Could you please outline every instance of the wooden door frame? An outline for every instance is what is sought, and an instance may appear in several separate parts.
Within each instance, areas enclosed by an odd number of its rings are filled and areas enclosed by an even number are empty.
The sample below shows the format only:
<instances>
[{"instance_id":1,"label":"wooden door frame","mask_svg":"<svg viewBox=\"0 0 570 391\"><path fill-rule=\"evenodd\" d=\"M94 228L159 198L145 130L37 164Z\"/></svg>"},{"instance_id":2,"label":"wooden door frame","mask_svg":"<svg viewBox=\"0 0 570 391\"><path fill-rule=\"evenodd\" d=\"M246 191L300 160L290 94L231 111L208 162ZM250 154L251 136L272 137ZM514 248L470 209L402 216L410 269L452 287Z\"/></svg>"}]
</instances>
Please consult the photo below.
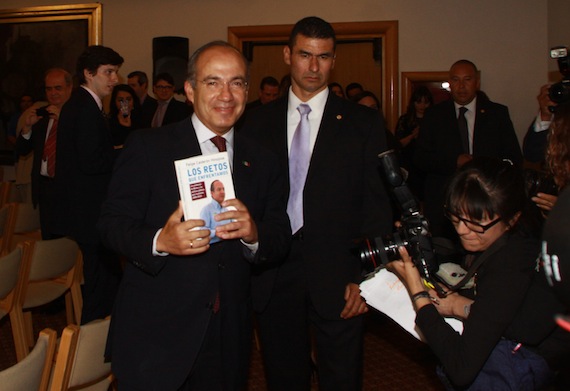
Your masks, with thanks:
<instances>
[{"instance_id":1,"label":"wooden door frame","mask_svg":"<svg viewBox=\"0 0 570 391\"><path fill-rule=\"evenodd\" d=\"M383 38L382 48L382 78L383 84L382 100L383 110L389 129L393 129L398 118L398 21L374 21L370 22L351 22L331 23L338 41L360 39ZM243 52L244 43L257 43L286 42L294 25L288 25L235 26L228 27L228 42Z\"/></svg>"}]
</instances>

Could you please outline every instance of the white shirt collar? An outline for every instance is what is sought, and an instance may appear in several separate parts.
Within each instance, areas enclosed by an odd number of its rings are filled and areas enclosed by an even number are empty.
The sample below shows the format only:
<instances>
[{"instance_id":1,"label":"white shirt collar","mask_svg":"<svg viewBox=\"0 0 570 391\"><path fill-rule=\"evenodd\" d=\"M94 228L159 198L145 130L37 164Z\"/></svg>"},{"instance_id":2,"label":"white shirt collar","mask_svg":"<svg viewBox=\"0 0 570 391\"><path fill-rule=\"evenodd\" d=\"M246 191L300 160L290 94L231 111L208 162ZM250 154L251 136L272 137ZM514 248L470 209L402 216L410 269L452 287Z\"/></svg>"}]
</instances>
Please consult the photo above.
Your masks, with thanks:
<instances>
[{"instance_id":1,"label":"white shirt collar","mask_svg":"<svg viewBox=\"0 0 570 391\"><path fill-rule=\"evenodd\" d=\"M466 107L469 112L474 113L475 113L476 109L476 102L477 98L475 97L471 102L465 105L461 105L455 102L454 103L455 109L457 114L459 112L459 108L462 107Z\"/></svg>"}]
</instances>

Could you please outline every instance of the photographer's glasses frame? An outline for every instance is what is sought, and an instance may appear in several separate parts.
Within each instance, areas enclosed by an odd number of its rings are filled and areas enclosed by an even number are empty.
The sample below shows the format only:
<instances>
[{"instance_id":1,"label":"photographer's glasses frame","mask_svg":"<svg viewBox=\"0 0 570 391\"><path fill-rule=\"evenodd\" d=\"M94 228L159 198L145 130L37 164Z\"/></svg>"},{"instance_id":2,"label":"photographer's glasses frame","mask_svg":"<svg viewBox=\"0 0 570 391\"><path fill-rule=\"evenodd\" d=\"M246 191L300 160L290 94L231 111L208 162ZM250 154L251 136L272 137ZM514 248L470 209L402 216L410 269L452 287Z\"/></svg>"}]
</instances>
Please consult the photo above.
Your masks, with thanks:
<instances>
[{"instance_id":1,"label":"photographer's glasses frame","mask_svg":"<svg viewBox=\"0 0 570 391\"><path fill-rule=\"evenodd\" d=\"M478 233L483 234L503 219L499 217L486 224L482 224L463 218L447 209L445 209L445 215L451 222L455 227L462 221L468 229L474 232Z\"/></svg>"}]
</instances>

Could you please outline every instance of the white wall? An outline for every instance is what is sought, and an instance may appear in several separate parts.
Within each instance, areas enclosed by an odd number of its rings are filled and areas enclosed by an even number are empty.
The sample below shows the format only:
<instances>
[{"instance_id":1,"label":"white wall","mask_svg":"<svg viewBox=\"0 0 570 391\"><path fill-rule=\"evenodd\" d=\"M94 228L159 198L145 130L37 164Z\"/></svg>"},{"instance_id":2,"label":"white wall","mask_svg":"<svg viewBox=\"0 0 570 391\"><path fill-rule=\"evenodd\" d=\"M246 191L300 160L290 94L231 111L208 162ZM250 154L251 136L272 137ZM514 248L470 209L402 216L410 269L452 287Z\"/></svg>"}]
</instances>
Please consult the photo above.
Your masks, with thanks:
<instances>
[{"instance_id":1,"label":"white wall","mask_svg":"<svg viewBox=\"0 0 570 391\"><path fill-rule=\"evenodd\" d=\"M189 38L191 52L205 42L215 39L227 39L227 26L277 24L292 24L304 16L317 15L331 22L399 20L399 71L445 71L456 59L467 58L478 64L482 74L482 88L493 100L508 105L520 139L536 111L536 96L539 86L546 82L548 69L552 60L548 59L549 36L565 30L567 18L557 21L565 29L548 29L549 11L557 14L570 8L567 0L480 0L476 1L456 0L360 0L346 1L314 0L310 2L302 0L190 0L103 0L103 44L117 50L126 60L122 68L123 75L137 68L152 73L152 38L158 36L183 36ZM17 8L27 6L48 5L54 2L39 0L2 0L1 8ZM83 2L62 0L57 4L70 4ZM568 40L559 44L570 44Z\"/></svg>"}]
</instances>

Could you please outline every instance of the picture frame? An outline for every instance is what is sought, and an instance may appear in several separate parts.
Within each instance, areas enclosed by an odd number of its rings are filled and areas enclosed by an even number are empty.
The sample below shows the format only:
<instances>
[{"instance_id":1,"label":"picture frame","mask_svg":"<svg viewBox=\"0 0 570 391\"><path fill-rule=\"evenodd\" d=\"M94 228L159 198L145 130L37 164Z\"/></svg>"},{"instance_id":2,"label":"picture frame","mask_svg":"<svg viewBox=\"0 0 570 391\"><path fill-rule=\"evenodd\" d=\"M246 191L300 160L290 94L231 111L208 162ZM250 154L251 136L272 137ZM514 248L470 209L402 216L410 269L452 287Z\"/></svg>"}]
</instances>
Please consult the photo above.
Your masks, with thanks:
<instances>
[{"instance_id":1,"label":"picture frame","mask_svg":"<svg viewBox=\"0 0 570 391\"><path fill-rule=\"evenodd\" d=\"M102 35L102 5L98 3L77 4L30 7L0 10L0 42L5 42L0 49L0 104L2 119L5 124L9 115L18 109L17 104L20 97L24 94L31 94L36 100L43 99L43 79L46 70L55 67L62 67L74 75L77 59L87 46L101 43Z\"/></svg>"}]
</instances>

